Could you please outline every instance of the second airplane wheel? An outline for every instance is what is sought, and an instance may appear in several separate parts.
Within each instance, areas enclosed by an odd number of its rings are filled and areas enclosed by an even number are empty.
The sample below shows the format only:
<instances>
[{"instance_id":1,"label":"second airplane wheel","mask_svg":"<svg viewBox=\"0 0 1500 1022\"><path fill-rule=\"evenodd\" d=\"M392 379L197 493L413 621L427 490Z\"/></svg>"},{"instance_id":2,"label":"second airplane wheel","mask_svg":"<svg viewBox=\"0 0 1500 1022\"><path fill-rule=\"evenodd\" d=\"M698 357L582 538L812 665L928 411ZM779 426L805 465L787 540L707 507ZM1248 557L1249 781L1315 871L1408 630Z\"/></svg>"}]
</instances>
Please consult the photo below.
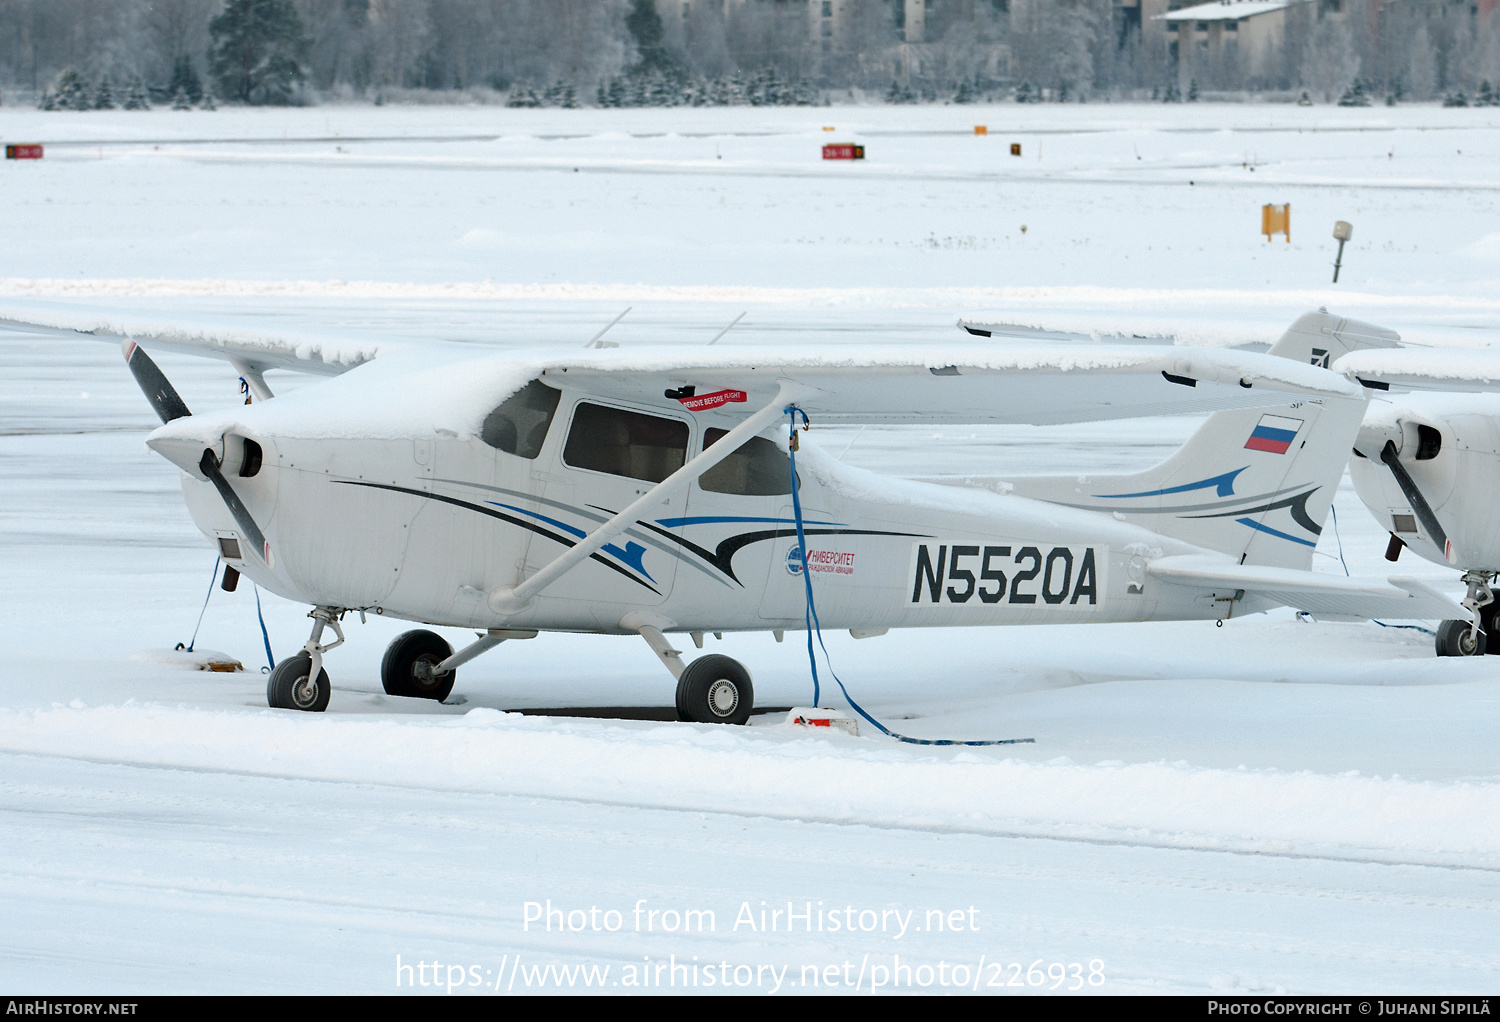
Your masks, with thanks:
<instances>
[{"instance_id":1,"label":"second airplane wheel","mask_svg":"<svg viewBox=\"0 0 1500 1022\"><path fill-rule=\"evenodd\" d=\"M1445 620L1439 626L1435 643L1437 656L1474 656L1483 655L1486 651L1486 636L1482 631L1475 633L1470 622L1457 620Z\"/></svg>"},{"instance_id":2,"label":"second airplane wheel","mask_svg":"<svg viewBox=\"0 0 1500 1022\"><path fill-rule=\"evenodd\" d=\"M1500 655L1500 636L1496 636L1496 629L1500 627L1500 601L1481 608L1481 627L1485 634L1485 653L1491 655Z\"/></svg>"},{"instance_id":3,"label":"second airplane wheel","mask_svg":"<svg viewBox=\"0 0 1500 1022\"><path fill-rule=\"evenodd\" d=\"M710 654L698 658L688 665L678 680L677 707L680 719L702 723L745 724L753 708L753 688L748 670L736 660L720 654Z\"/></svg>"},{"instance_id":4,"label":"second airplane wheel","mask_svg":"<svg viewBox=\"0 0 1500 1022\"><path fill-rule=\"evenodd\" d=\"M384 690L389 695L432 699L441 703L450 694L456 680L456 671L451 671L439 677L420 676L415 669L418 663L435 666L452 655L452 648L444 638L428 630L413 630L398 636L388 648L382 661L381 676Z\"/></svg>"}]
</instances>

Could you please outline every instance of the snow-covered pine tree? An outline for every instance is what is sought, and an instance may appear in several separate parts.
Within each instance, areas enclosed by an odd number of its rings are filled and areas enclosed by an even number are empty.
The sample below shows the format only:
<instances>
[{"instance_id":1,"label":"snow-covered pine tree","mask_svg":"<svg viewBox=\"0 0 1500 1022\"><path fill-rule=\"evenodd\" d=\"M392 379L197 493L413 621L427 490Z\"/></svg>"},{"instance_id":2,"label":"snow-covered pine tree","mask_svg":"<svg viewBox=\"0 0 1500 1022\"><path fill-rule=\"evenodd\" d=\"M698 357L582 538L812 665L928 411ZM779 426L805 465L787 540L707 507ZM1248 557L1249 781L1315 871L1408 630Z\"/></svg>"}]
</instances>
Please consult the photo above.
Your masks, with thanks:
<instances>
[{"instance_id":1,"label":"snow-covered pine tree","mask_svg":"<svg viewBox=\"0 0 1500 1022\"><path fill-rule=\"evenodd\" d=\"M149 95L143 77L138 73L131 78L123 106L125 110L150 110Z\"/></svg>"},{"instance_id":2,"label":"snow-covered pine tree","mask_svg":"<svg viewBox=\"0 0 1500 1022\"><path fill-rule=\"evenodd\" d=\"M1490 81L1487 79L1481 82L1475 106L1485 106L1485 107L1497 105L1497 98L1493 87Z\"/></svg>"},{"instance_id":3,"label":"snow-covered pine tree","mask_svg":"<svg viewBox=\"0 0 1500 1022\"><path fill-rule=\"evenodd\" d=\"M1199 99L1200 93L1199 85L1196 78L1191 78L1188 91L1186 98L1188 102L1195 102Z\"/></svg>"},{"instance_id":4,"label":"snow-covered pine tree","mask_svg":"<svg viewBox=\"0 0 1500 1022\"><path fill-rule=\"evenodd\" d=\"M202 101L199 108L205 111L216 111L217 109L213 88L211 86L204 89Z\"/></svg>"},{"instance_id":5,"label":"snow-covered pine tree","mask_svg":"<svg viewBox=\"0 0 1500 1022\"><path fill-rule=\"evenodd\" d=\"M106 73L101 78L95 91L92 106L94 110L111 110L116 108L110 76Z\"/></svg>"},{"instance_id":6,"label":"snow-covered pine tree","mask_svg":"<svg viewBox=\"0 0 1500 1022\"><path fill-rule=\"evenodd\" d=\"M1356 79L1353 83L1338 100L1338 105L1342 107L1367 107L1371 105L1371 101L1366 89L1366 82L1362 79Z\"/></svg>"},{"instance_id":7,"label":"snow-covered pine tree","mask_svg":"<svg viewBox=\"0 0 1500 1022\"><path fill-rule=\"evenodd\" d=\"M56 80L52 90L55 109L78 110L87 110L92 108L88 83L76 69L70 68L61 73Z\"/></svg>"},{"instance_id":8,"label":"snow-covered pine tree","mask_svg":"<svg viewBox=\"0 0 1500 1022\"><path fill-rule=\"evenodd\" d=\"M1029 81L1023 81L1016 89L1014 98L1016 103L1021 104L1029 103L1033 101L1033 87Z\"/></svg>"},{"instance_id":9,"label":"snow-covered pine tree","mask_svg":"<svg viewBox=\"0 0 1500 1022\"><path fill-rule=\"evenodd\" d=\"M296 88L306 76L303 61L310 45L294 0L226 0L223 10L210 21L210 33L213 39L212 70L218 88L227 99L248 104L286 104L291 102Z\"/></svg>"},{"instance_id":10,"label":"snow-covered pine tree","mask_svg":"<svg viewBox=\"0 0 1500 1022\"><path fill-rule=\"evenodd\" d=\"M631 10L625 19L625 25L636 43L637 50L641 58L641 67L652 68L667 66L672 62L663 45L664 27L655 5L655 0L631 0Z\"/></svg>"},{"instance_id":11,"label":"snow-covered pine tree","mask_svg":"<svg viewBox=\"0 0 1500 1022\"><path fill-rule=\"evenodd\" d=\"M195 104L201 101L203 94L202 83L192 59L185 54L178 57L174 63L171 77L168 86L168 91L175 95L180 90L186 94L190 102Z\"/></svg>"},{"instance_id":12,"label":"snow-covered pine tree","mask_svg":"<svg viewBox=\"0 0 1500 1022\"><path fill-rule=\"evenodd\" d=\"M543 104L541 98L530 84L516 84L511 89L505 106L512 108L540 108Z\"/></svg>"},{"instance_id":13,"label":"snow-covered pine tree","mask_svg":"<svg viewBox=\"0 0 1500 1022\"><path fill-rule=\"evenodd\" d=\"M646 86L646 104L655 107L666 107L675 105L675 92L672 81L665 75L659 71L652 71L648 77L648 82Z\"/></svg>"},{"instance_id":14,"label":"snow-covered pine tree","mask_svg":"<svg viewBox=\"0 0 1500 1022\"><path fill-rule=\"evenodd\" d=\"M625 84L625 93L622 105L634 108L644 107L647 103L648 87L645 75L641 73L636 73L629 76Z\"/></svg>"},{"instance_id":15,"label":"snow-covered pine tree","mask_svg":"<svg viewBox=\"0 0 1500 1022\"><path fill-rule=\"evenodd\" d=\"M565 86L562 93L561 106L565 109L576 109L579 107L576 87L573 82L569 81Z\"/></svg>"},{"instance_id":16,"label":"snow-covered pine tree","mask_svg":"<svg viewBox=\"0 0 1500 1022\"><path fill-rule=\"evenodd\" d=\"M785 105L785 84L774 66L766 68L766 76L763 88L763 99L766 105Z\"/></svg>"},{"instance_id":17,"label":"snow-covered pine tree","mask_svg":"<svg viewBox=\"0 0 1500 1022\"><path fill-rule=\"evenodd\" d=\"M175 91L171 105L173 110L191 110L193 105L186 91L183 87L179 86Z\"/></svg>"}]
</instances>

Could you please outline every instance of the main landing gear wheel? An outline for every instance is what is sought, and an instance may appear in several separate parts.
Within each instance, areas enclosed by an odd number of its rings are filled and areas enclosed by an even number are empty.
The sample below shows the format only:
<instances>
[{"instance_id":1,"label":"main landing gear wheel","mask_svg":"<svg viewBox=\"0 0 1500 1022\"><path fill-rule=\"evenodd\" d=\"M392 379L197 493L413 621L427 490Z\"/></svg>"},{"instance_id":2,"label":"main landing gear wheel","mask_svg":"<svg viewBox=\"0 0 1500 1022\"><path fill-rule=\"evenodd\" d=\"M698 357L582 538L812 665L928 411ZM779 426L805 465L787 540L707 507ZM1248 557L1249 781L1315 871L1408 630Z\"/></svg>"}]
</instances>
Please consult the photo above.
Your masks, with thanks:
<instances>
[{"instance_id":1,"label":"main landing gear wheel","mask_svg":"<svg viewBox=\"0 0 1500 1022\"><path fill-rule=\"evenodd\" d=\"M1477 656L1486 654L1486 632L1474 630L1471 622L1459 620L1445 620L1439 626L1435 643L1438 656Z\"/></svg>"},{"instance_id":2,"label":"main landing gear wheel","mask_svg":"<svg viewBox=\"0 0 1500 1022\"><path fill-rule=\"evenodd\" d=\"M267 700L270 707L319 712L326 710L330 699L331 687L326 670L320 669L315 682L311 678L311 657L305 651L280 661L270 675L267 687Z\"/></svg>"},{"instance_id":3,"label":"main landing gear wheel","mask_svg":"<svg viewBox=\"0 0 1500 1022\"><path fill-rule=\"evenodd\" d=\"M679 719L702 723L745 724L753 708L753 689L749 673L743 665L728 656L711 654L698 658L686 667L678 680L676 701Z\"/></svg>"},{"instance_id":4,"label":"main landing gear wheel","mask_svg":"<svg viewBox=\"0 0 1500 1022\"><path fill-rule=\"evenodd\" d=\"M384 690L389 695L432 699L441 702L449 696L456 680L456 669L435 677L430 671L453 654L452 646L442 637L428 630L414 630L400 635L388 648L382 661L381 676Z\"/></svg>"},{"instance_id":5,"label":"main landing gear wheel","mask_svg":"<svg viewBox=\"0 0 1500 1022\"><path fill-rule=\"evenodd\" d=\"M1491 655L1500 655L1500 635L1493 639L1489 638L1496 635L1496 630L1500 623L1497 619L1500 615L1500 602L1492 602L1480 608L1480 626L1485 636L1485 644L1484 653Z\"/></svg>"}]
</instances>

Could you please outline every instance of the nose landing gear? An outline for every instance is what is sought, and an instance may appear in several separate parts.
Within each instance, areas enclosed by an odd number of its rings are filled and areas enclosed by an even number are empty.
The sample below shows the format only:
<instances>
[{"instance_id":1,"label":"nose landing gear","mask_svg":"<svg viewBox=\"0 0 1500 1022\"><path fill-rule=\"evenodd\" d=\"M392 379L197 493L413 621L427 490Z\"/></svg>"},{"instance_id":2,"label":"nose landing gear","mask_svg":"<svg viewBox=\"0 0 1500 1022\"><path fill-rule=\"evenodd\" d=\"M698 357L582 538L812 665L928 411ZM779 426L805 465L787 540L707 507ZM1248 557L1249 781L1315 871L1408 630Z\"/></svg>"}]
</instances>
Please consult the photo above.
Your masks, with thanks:
<instances>
[{"instance_id":1,"label":"nose landing gear","mask_svg":"<svg viewBox=\"0 0 1500 1022\"><path fill-rule=\"evenodd\" d=\"M1473 613L1473 621L1447 620L1440 624L1435 643L1438 656L1479 656L1487 653L1500 654L1500 635L1496 635L1496 617L1500 610L1491 586L1496 576L1494 572L1464 572L1463 579L1468 585L1468 595L1461 603Z\"/></svg>"},{"instance_id":2,"label":"nose landing gear","mask_svg":"<svg viewBox=\"0 0 1500 1022\"><path fill-rule=\"evenodd\" d=\"M345 612L345 608L317 607L309 615L314 621L310 638L301 652L283 660L275 666L268 680L267 700L270 707L316 712L326 711L332 692L328 676L322 665L322 654L345 642L339 622ZM337 641L323 646L320 641L325 627L331 627L337 636Z\"/></svg>"}]
</instances>

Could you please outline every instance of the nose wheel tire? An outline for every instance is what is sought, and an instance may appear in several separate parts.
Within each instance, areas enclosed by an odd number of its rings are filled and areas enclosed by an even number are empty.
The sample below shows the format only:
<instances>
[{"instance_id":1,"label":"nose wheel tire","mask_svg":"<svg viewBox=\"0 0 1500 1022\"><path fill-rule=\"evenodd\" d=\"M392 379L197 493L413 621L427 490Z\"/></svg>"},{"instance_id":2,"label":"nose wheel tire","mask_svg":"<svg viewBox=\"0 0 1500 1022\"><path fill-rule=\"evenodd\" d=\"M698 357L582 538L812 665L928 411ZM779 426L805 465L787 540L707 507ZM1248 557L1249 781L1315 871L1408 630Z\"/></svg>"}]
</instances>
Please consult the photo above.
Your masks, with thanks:
<instances>
[{"instance_id":1,"label":"nose wheel tire","mask_svg":"<svg viewBox=\"0 0 1500 1022\"><path fill-rule=\"evenodd\" d=\"M753 688L748 670L737 661L724 655L711 654L700 657L687 666L678 681L676 702L679 718L685 721L744 725L753 709Z\"/></svg>"},{"instance_id":2,"label":"nose wheel tire","mask_svg":"<svg viewBox=\"0 0 1500 1022\"><path fill-rule=\"evenodd\" d=\"M270 707L319 712L326 710L330 699L331 687L326 670L320 669L315 680L311 678L311 657L304 652L285 659L276 665L268 679L267 700Z\"/></svg>"},{"instance_id":3,"label":"nose wheel tire","mask_svg":"<svg viewBox=\"0 0 1500 1022\"><path fill-rule=\"evenodd\" d=\"M1471 622L1458 620L1444 620L1438 628L1435 645L1438 656L1477 656L1486 654L1487 637L1484 631L1475 631Z\"/></svg>"},{"instance_id":4,"label":"nose wheel tire","mask_svg":"<svg viewBox=\"0 0 1500 1022\"><path fill-rule=\"evenodd\" d=\"M434 677L418 669L419 664L425 667L434 667L452 655L452 646L442 637L428 630L413 630L400 635L388 648L382 661L381 676L384 689L388 695L431 699L440 702L449 696L456 680L456 670L452 670L441 676Z\"/></svg>"}]
</instances>

